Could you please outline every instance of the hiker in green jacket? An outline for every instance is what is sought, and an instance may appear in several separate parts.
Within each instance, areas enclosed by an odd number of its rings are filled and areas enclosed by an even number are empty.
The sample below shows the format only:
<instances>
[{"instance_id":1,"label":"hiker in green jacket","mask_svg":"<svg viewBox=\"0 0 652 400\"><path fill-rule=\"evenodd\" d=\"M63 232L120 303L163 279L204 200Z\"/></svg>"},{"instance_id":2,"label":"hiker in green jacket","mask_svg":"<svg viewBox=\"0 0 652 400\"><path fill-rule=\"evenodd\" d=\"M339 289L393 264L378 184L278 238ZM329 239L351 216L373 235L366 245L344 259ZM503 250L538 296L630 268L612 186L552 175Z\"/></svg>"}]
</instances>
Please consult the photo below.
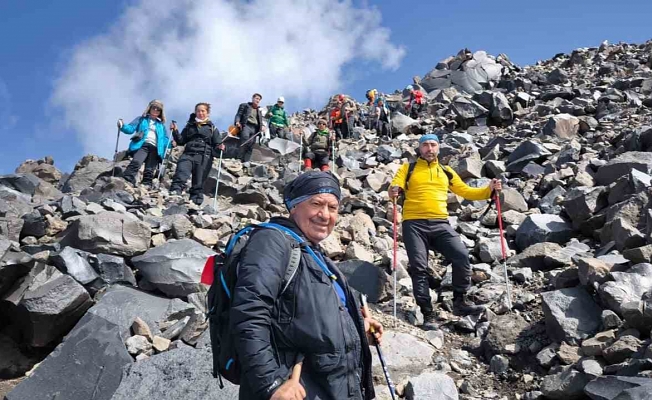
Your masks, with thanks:
<instances>
[{"instance_id":1,"label":"hiker in green jacket","mask_svg":"<svg viewBox=\"0 0 652 400\"><path fill-rule=\"evenodd\" d=\"M327 122L324 120L319 120L317 124L317 130L314 132L306 146L304 154L304 166L306 170L313 168L318 168L322 171L329 171L329 161L330 151L334 137L327 127Z\"/></svg>"},{"instance_id":2,"label":"hiker in green jacket","mask_svg":"<svg viewBox=\"0 0 652 400\"><path fill-rule=\"evenodd\" d=\"M286 112L284 108L284 97L280 96L278 99L276 104L270 108L265 117L270 119L269 120L270 140L279 137L285 139L287 138L286 129L289 128L289 121Z\"/></svg>"}]
</instances>

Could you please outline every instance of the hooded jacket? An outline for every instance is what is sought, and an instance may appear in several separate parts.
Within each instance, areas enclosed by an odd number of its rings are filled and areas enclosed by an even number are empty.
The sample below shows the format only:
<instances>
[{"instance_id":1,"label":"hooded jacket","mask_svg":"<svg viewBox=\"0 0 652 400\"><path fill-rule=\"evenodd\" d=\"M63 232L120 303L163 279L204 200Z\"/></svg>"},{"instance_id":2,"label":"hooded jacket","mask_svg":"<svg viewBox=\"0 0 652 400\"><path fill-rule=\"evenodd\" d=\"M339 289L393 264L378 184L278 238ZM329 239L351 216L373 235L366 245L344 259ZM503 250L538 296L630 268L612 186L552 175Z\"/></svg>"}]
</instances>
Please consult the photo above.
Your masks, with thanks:
<instances>
[{"instance_id":1,"label":"hooded jacket","mask_svg":"<svg viewBox=\"0 0 652 400\"><path fill-rule=\"evenodd\" d=\"M337 267L323 254L318 246L311 246L324 260L345 293L346 307L342 304L332 282L303 246L299 267L294 278L279 299L278 296L290 255L292 242L281 232L269 229L261 229L252 234L246 247L242 250L231 311L232 331L236 338L236 350L241 361L242 375L239 398L248 400L269 399L277 388L287 379L292 368L299 358L303 358L301 381L309 400L346 399L367 400L375 397L371 372L371 354L364 330L364 323L356 296ZM295 223L286 218L273 218L270 222L283 225L303 237L302 233Z\"/></svg>"},{"instance_id":2,"label":"hooded jacket","mask_svg":"<svg viewBox=\"0 0 652 400\"><path fill-rule=\"evenodd\" d=\"M436 160L430 163L424 159L419 157L417 161L406 190L406 180L409 163L404 163L398 171L392 181L391 186L398 186L405 191L405 200L403 206L403 220L428 219L448 219L447 202L449 188L454 193L468 200L482 200L489 199L491 195L490 187L476 188L469 187L451 167L444 167L454 177L449 181L447 174L443 170L443 166Z\"/></svg>"},{"instance_id":3,"label":"hooded jacket","mask_svg":"<svg viewBox=\"0 0 652 400\"><path fill-rule=\"evenodd\" d=\"M144 145L146 141L147 133L149 129L150 119L153 119L148 115L138 117L128 124L124 124L120 130L122 132L129 135L139 132L143 132L142 139L135 141L131 141L129 145L129 152L134 153ZM160 159L164 159L169 142L166 128L162 120L156 118L155 122L157 141L157 153Z\"/></svg>"},{"instance_id":4,"label":"hooded jacket","mask_svg":"<svg viewBox=\"0 0 652 400\"><path fill-rule=\"evenodd\" d=\"M289 122L286 111L283 107L278 106L278 104L274 104L267 114L270 116L270 123L278 126L282 126L289 127Z\"/></svg>"},{"instance_id":5,"label":"hooded jacket","mask_svg":"<svg viewBox=\"0 0 652 400\"><path fill-rule=\"evenodd\" d=\"M179 145L185 145L184 154L198 154L202 153L211 154L215 151L216 147L221 143L219 130L214 126L213 122L209 120L200 124L194 120L189 120L181 133L177 131L172 132L176 143Z\"/></svg>"}]
</instances>

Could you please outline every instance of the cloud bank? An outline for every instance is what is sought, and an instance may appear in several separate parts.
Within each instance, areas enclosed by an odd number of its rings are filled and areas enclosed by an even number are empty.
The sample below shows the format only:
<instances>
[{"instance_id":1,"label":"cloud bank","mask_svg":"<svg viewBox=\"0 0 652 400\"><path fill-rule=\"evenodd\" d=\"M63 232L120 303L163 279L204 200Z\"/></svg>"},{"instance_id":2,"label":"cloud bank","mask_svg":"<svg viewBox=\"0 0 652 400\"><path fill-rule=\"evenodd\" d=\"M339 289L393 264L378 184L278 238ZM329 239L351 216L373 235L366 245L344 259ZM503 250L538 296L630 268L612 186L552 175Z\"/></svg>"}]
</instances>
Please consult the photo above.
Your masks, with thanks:
<instances>
[{"instance_id":1,"label":"cloud bank","mask_svg":"<svg viewBox=\"0 0 652 400\"><path fill-rule=\"evenodd\" d=\"M65 123L75 131L86 152L111 157L115 143L115 121L119 117L129 120L139 115L151 99L161 99L165 104L168 119L186 120L195 103L206 100L213 105L212 119L222 123L221 130L231 120L238 104L249 100L252 93L259 92L263 94L263 104L272 104L282 94L293 107L321 106L330 95L341 89L343 67L355 61L374 63L391 70L398 68L405 53L404 48L391 43L389 30L382 26L380 12L375 8L345 0L263 0L243 1L221 0L141 0L125 10L108 32L79 44L67 57L60 75L56 80L50 102L57 109L61 110ZM121 138L123 149L128 140Z\"/></svg>"}]
</instances>

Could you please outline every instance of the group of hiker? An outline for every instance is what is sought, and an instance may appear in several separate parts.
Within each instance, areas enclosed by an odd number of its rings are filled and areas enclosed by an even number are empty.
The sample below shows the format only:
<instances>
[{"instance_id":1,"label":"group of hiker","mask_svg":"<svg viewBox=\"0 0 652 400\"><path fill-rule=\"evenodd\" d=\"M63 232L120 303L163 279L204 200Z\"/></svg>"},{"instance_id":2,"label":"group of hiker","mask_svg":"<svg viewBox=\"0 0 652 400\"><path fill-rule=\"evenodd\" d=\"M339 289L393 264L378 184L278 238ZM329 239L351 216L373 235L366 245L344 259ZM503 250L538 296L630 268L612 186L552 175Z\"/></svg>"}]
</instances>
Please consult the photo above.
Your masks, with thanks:
<instances>
[{"instance_id":1,"label":"group of hiker","mask_svg":"<svg viewBox=\"0 0 652 400\"><path fill-rule=\"evenodd\" d=\"M353 289L335 263L325 255L319 244L330 235L337 222L342 193L338 179L328 171L329 151L335 138L350 136L346 99L339 97L336 102L341 114L334 119L320 119L307 147L304 160L306 171L284 187L283 198L289 217L273 217L268 223L248 227L232 236L225 250L217 249L217 255L208 260L201 281L211 286L208 295L209 317L215 374L240 385L239 399L293 400L300 399L374 399L375 394L371 371L371 345L375 345L383 363L380 346L384 327L370 315L360 294ZM409 261L408 272L412 280L414 297L424 316L423 329L430 330L439 327L429 291L437 285L428 268L429 250L436 250L452 263L453 302L451 311L458 316L483 313L484 306L475 304L468 294L472 284L468 250L448 221L447 200L449 190L469 200L488 199L502 189L501 180L493 179L486 187L474 188L467 185L452 168L439 163L439 137L432 132L419 137L416 161L403 164L391 182L388 194L396 213L398 197L403 197L402 235ZM181 191L188 177L192 175L191 199L196 202L215 155L224 150L224 139L210 120L210 104L198 103L181 133L174 121L171 126L175 143L185 146L172 182L171 191ZM134 157L123 175L132 183L141 164L145 163L144 183L151 183L158 160L164 157L170 144L165 133L163 103L154 99L141 117L128 124L118 121L122 133L134 134L129 148ZM258 105L263 97L255 93L251 102L240 104L234 123L241 140L249 143L264 129L263 118L270 116L270 129L279 137L288 125L282 98L263 116ZM384 119L383 97L375 95L369 101L380 109L380 117ZM413 93L410 107L421 108L424 103ZM386 371L389 389L394 399L394 388ZM246 158L249 150L241 146L241 157ZM399 229L395 219L393 230Z\"/></svg>"}]
</instances>

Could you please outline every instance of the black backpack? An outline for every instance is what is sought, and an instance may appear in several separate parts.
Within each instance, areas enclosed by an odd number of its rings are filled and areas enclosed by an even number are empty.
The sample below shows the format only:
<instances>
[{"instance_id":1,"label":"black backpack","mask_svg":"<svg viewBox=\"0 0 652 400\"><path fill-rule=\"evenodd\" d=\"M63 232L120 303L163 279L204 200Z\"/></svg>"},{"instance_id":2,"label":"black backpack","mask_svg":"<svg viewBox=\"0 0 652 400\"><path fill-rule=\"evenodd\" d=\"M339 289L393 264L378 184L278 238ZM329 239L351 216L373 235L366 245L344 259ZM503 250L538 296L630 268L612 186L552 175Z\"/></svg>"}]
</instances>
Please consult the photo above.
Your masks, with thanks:
<instances>
[{"instance_id":1,"label":"black backpack","mask_svg":"<svg viewBox=\"0 0 652 400\"><path fill-rule=\"evenodd\" d=\"M213 265L214 278L207 295L209 330L213 356L213 376L219 379L220 388L224 387L222 376L235 385L240 383L241 366L235 348L235 339L230 331L230 309L232 305L232 295L237 279L237 270L242 249L247 245L251 233L257 229L274 229L285 234L291 242L291 254L278 297L284 293L295 276L299 266L301 257L301 249L306 243L301 237L289 229L280 225L272 223L264 223L256 225L251 225L242 229L231 236L224 251L214 256ZM318 258L308 246L308 253L316 259Z\"/></svg>"}]
</instances>

